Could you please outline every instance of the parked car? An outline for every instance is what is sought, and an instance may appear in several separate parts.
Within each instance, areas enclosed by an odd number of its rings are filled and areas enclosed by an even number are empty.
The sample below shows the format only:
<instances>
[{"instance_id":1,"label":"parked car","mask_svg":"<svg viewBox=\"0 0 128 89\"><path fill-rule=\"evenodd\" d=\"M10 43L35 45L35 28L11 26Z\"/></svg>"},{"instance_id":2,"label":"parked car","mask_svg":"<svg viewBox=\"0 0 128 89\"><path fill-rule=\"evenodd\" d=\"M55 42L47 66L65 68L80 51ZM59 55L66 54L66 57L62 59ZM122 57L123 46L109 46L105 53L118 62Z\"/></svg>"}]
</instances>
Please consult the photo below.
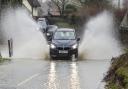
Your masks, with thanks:
<instances>
[{"instance_id":1,"label":"parked car","mask_svg":"<svg viewBox=\"0 0 128 89\"><path fill-rule=\"evenodd\" d=\"M50 51L50 55L52 59L53 57L53 59L57 57L63 57L61 58L66 57L72 57L72 55L74 55L76 59L78 56L78 49L80 38L77 38L76 33L74 29L64 28L60 28L62 29L57 29L53 35L52 40L51 38Z\"/></svg>"},{"instance_id":2,"label":"parked car","mask_svg":"<svg viewBox=\"0 0 128 89\"><path fill-rule=\"evenodd\" d=\"M58 26L54 25L48 25L46 29L46 37L49 42L50 40L52 37L52 36L54 33L58 28Z\"/></svg>"},{"instance_id":3,"label":"parked car","mask_svg":"<svg viewBox=\"0 0 128 89\"><path fill-rule=\"evenodd\" d=\"M38 18L37 23L38 21L39 28L44 34L46 31L47 25L48 27L48 23L46 19L47 18Z\"/></svg>"}]
</instances>

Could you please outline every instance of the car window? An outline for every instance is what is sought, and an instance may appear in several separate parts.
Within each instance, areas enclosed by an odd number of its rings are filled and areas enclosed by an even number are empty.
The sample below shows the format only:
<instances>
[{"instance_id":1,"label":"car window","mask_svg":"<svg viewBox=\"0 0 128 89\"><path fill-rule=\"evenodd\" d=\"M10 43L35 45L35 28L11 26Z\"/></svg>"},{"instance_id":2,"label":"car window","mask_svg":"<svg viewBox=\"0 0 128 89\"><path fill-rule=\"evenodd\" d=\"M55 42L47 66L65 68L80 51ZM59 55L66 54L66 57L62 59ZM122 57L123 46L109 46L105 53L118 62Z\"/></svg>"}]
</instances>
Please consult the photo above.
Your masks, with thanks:
<instances>
[{"instance_id":1,"label":"car window","mask_svg":"<svg viewBox=\"0 0 128 89\"><path fill-rule=\"evenodd\" d=\"M48 25L47 24L45 21L44 21L39 21L38 24L43 27Z\"/></svg>"},{"instance_id":2,"label":"car window","mask_svg":"<svg viewBox=\"0 0 128 89\"><path fill-rule=\"evenodd\" d=\"M56 28L52 28L48 30L48 32L52 32L56 31Z\"/></svg>"},{"instance_id":3,"label":"car window","mask_svg":"<svg viewBox=\"0 0 128 89\"><path fill-rule=\"evenodd\" d=\"M59 32L55 32L54 37L55 40L70 40L75 39L75 33L72 31L57 31Z\"/></svg>"},{"instance_id":4,"label":"car window","mask_svg":"<svg viewBox=\"0 0 128 89\"><path fill-rule=\"evenodd\" d=\"M52 32L56 31L57 27L53 26L49 27L48 26L48 31L46 32Z\"/></svg>"}]
</instances>

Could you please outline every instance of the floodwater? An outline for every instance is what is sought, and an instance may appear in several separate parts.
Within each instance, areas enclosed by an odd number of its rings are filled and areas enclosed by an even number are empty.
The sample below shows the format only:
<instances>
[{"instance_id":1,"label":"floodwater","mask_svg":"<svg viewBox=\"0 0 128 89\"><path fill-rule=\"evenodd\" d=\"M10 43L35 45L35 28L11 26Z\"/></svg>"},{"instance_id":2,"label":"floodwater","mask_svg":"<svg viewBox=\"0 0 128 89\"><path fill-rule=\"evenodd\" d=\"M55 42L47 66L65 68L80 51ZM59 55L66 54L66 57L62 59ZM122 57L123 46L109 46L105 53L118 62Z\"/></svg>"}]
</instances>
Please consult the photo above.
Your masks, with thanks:
<instances>
[{"instance_id":1,"label":"floodwater","mask_svg":"<svg viewBox=\"0 0 128 89\"><path fill-rule=\"evenodd\" d=\"M118 48L118 42L114 40L114 41L110 39L115 39L112 34L111 30L113 27L113 23L110 19L111 19L111 15L110 18L105 11L105 14L101 14L94 19L91 19L91 25L89 20L89 25L87 25L88 29L85 28L85 36L83 40L82 41L82 46L80 43L80 49L82 52L86 57L81 58L82 60L75 61L67 60L51 60L46 58L45 55L47 55L48 49L47 43L44 37L36 27L38 27L36 23L24 10L20 9L16 10L13 10L8 12L7 16L3 16L3 22L2 26L4 30L2 30L4 34L6 39L2 39L6 41L7 41L8 38L13 38L14 42L14 56L12 60L3 64L0 65L0 89L104 89L104 84L102 81L108 69L110 64L110 60L106 60L111 58L116 55L115 54L119 53L120 55L120 45ZM107 21L107 23L112 22L111 24L106 24ZM12 23L12 22L15 18L15 22ZM86 35L86 30L88 34L89 33L90 34ZM102 25L103 21L104 22L106 23ZM4 51L4 55L8 53L7 52L5 53ZM1 45L1 50L3 51L2 47ZM91 59L89 60L84 60L85 59ZM97 20L98 22L100 24L97 24ZM99 60L94 60L96 59L101 59ZM108 29L104 29L104 27L106 28ZM2 55L3 57L3 53L2 51ZM9 26L6 25L8 24ZM89 28L92 27L94 28ZM94 29L96 30L91 30ZM43 59L38 59L41 58Z\"/></svg>"},{"instance_id":2,"label":"floodwater","mask_svg":"<svg viewBox=\"0 0 128 89\"><path fill-rule=\"evenodd\" d=\"M81 61L79 60L75 62L68 60L51 60L33 59L12 59L12 61L6 62L5 63L0 65L0 89L104 89L103 86L102 80L109 66L110 61L108 60L83 60Z\"/></svg>"}]
</instances>

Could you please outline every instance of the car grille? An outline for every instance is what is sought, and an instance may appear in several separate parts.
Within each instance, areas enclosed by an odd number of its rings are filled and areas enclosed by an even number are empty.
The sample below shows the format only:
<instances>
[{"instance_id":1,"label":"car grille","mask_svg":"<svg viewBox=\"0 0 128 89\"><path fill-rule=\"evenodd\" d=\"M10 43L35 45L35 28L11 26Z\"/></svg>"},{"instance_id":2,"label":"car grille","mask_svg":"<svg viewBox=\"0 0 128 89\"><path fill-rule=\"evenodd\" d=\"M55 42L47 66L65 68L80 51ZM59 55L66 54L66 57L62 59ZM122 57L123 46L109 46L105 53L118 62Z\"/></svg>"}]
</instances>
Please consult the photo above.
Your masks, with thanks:
<instances>
[{"instance_id":1,"label":"car grille","mask_svg":"<svg viewBox=\"0 0 128 89\"><path fill-rule=\"evenodd\" d=\"M56 49L61 50L70 50L72 48L68 47L59 47Z\"/></svg>"}]
</instances>

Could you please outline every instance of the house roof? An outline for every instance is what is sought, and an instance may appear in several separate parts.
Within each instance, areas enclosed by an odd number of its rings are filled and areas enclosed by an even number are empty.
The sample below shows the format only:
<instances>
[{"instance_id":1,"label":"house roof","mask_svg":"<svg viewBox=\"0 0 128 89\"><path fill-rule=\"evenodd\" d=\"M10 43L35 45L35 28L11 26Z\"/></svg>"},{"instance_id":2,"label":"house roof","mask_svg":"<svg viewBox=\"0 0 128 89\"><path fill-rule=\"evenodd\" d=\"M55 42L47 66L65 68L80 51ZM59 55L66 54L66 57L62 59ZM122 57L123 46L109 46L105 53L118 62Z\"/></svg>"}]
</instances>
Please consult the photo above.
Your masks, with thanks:
<instances>
[{"instance_id":1,"label":"house roof","mask_svg":"<svg viewBox=\"0 0 128 89\"><path fill-rule=\"evenodd\" d=\"M28 0L28 1L32 7L40 7L41 6L38 0Z\"/></svg>"}]
</instances>

